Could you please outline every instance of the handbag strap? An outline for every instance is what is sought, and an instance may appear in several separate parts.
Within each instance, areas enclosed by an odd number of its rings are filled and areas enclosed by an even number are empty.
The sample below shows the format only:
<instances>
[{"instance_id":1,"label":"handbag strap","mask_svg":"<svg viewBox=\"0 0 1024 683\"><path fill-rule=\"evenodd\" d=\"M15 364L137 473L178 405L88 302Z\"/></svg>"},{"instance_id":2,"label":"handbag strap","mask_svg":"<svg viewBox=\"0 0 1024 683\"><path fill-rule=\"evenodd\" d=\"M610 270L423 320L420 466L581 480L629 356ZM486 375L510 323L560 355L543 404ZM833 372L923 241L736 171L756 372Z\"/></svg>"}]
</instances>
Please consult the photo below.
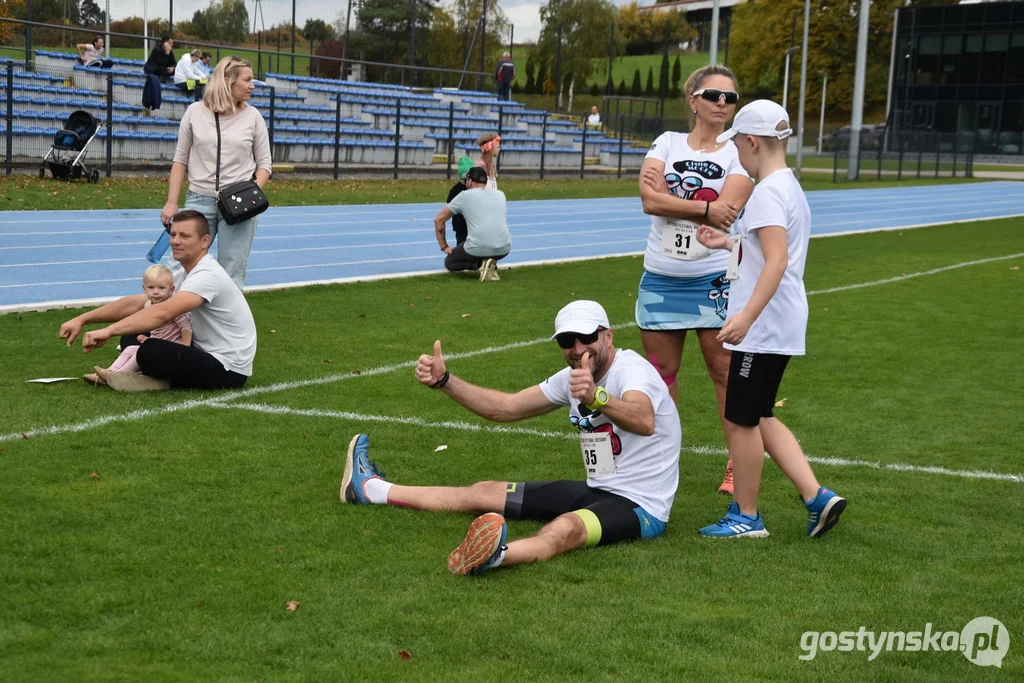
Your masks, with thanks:
<instances>
[{"instance_id":1,"label":"handbag strap","mask_svg":"<svg viewBox=\"0 0 1024 683\"><path fill-rule=\"evenodd\" d=\"M214 112L217 136L217 154L216 169L215 192L219 194L219 182L221 159L221 132L219 122L219 113Z\"/></svg>"},{"instance_id":2,"label":"handbag strap","mask_svg":"<svg viewBox=\"0 0 1024 683\"><path fill-rule=\"evenodd\" d=\"M220 115L215 112L213 114L213 120L217 125L217 180L213 187L213 191L216 193L220 193Z\"/></svg>"}]
</instances>

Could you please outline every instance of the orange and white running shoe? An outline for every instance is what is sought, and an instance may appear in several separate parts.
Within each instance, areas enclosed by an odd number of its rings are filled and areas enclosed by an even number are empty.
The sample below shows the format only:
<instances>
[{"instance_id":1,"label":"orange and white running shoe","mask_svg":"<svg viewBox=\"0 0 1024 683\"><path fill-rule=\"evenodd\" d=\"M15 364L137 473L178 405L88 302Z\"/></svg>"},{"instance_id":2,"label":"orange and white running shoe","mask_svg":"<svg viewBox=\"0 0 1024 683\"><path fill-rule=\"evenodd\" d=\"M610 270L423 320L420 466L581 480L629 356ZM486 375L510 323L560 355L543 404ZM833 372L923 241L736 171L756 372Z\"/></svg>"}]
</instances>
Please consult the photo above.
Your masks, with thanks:
<instances>
[{"instance_id":1,"label":"orange and white running shoe","mask_svg":"<svg viewBox=\"0 0 1024 683\"><path fill-rule=\"evenodd\" d=\"M732 495L734 494L733 471L733 463L731 457L728 462L725 476L718 490L718 493L723 494Z\"/></svg>"},{"instance_id":2,"label":"orange and white running shoe","mask_svg":"<svg viewBox=\"0 0 1024 683\"><path fill-rule=\"evenodd\" d=\"M491 512L477 517L471 524L463 543L449 554L447 565L450 571L459 575L478 574L498 565L503 558L506 547L507 526L504 517L500 514Z\"/></svg>"}]
</instances>

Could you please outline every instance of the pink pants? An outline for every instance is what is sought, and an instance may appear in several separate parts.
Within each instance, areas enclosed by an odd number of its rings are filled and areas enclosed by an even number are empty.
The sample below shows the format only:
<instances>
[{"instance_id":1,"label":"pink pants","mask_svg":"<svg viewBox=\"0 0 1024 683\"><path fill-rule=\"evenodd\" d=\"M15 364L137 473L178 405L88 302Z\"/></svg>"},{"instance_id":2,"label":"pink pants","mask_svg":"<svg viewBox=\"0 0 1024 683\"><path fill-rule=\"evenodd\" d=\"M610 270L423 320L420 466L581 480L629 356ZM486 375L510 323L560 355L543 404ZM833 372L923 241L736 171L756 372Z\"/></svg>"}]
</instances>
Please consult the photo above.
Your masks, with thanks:
<instances>
[{"instance_id":1,"label":"pink pants","mask_svg":"<svg viewBox=\"0 0 1024 683\"><path fill-rule=\"evenodd\" d=\"M123 350L113 364L109 368L110 372L120 371L133 372L137 373L142 370L136 360L136 355L140 347L139 345L132 345Z\"/></svg>"}]
</instances>

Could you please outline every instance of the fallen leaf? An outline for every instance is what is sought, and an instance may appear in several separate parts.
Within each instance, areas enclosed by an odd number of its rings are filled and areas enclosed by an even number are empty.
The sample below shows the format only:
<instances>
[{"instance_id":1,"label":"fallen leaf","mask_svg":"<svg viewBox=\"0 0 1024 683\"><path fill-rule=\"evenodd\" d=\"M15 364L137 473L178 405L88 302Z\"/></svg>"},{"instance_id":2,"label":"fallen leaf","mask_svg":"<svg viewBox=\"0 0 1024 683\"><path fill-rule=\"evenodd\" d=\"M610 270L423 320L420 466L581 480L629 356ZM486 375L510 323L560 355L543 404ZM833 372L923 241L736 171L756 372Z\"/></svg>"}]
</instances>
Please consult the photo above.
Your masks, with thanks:
<instances>
[{"instance_id":1,"label":"fallen leaf","mask_svg":"<svg viewBox=\"0 0 1024 683\"><path fill-rule=\"evenodd\" d=\"M1009 269L1015 271L1021 269L1017 266L1014 266Z\"/></svg>"},{"instance_id":2,"label":"fallen leaf","mask_svg":"<svg viewBox=\"0 0 1024 683\"><path fill-rule=\"evenodd\" d=\"M301 603L298 601L290 601L286 603L286 611L296 611Z\"/></svg>"},{"instance_id":3,"label":"fallen leaf","mask_svg":"<svg viewBox=\"0 0 1024 683\"><path fill-rule=\"evenodd\" d=\"M411 302L409 304L410 307L415 307L415 303Z\"/></svg>"},{"instance_id":4,"label":"fallen leaf","mask_svg":"<svg viewBox=\"0 0 1024 683\"><path fill-rule=\"evenodd\" d=\"M783 398L775 403L774 406L777 407L783 407L788 399L789 398Z\"/></svg>"},{"instance_id":5,"label":"fallen leaf","mask_svg":"<svg viewBox=\"0 0 1024 683\"><path fill-rule=\"evenodd\" d=\"M270 333L276 333L276 330L271 328Z\"/></svg>"},{"instance_id":6,"label":"fallen leaf","mask_svg":"<svg viewBox=\"0 0 1024 683\"><path fill-rule=\"evenodd\" d=\"M426 296L425 299L427 300L431 300L431 297L430 296Z\"/></svg>"},{"instance_id":7,"label":"fallen leaf","mask_svg":"<svg viewBox=\"0 0 1024 683\"><path fill-rule=\"evenodd\" d=\"M411 652L404 650L400 650L398 653L399 657L406 661L411 660L412 656Z\"/></svg>"},{"instance_id":8,"label":"fallen leaf","mask_svg":"<svg viewBox=\"0 0 1024 683\"><path fill-rule=\"evenodd\" d=\"M205 601L201 601L198 603L198 607L201 608L205 606Z\"/></svg>"},{"instance_id":9,"label":"fallen leaf","mask_svg":"<svg viewBox=\"0 0 1024 683\"><path fill-rule=\"evenodd\" d=\"M329 359L325 359L324 362L330 364L333 362Z\"/></svg>"},{"instance_id":10,"label":"fallen leaf","mask_svg":"<svg viewBox=\"0 0 1024 683\"><path fill-rule=\"evenodd\" d=\"M356 370L351 372L353 373L351 374L356 375L361 375L361 371L360 370Z\"/></svg>"},{"instance_id":11,"label":"fallen leaf","mask_svg":"<svg viewBox=\"0 0 1024 683\"><path fill-rule=\"evenodd\" d=\"M21 432L20 435L23 439L28 439L30 438L28 434L24 432Z\"/></svg>"},{"instance_id":12,"label":"fallen leaf","mask_svg":"<svg viewBox=\"0 0 1024 683\"><path fill-rule=\"evenodd\" d=\"M824 311L828 311L829 309L828 307L824 307L823 309Z\"/></svg>"},{"instance_id":13,"label":"fallen leaf","mask_svg":"<svg viewBox=\"0 0 1024 683\"><path fill-rule=\"evenodd\" d=\"M471 314L467 313L465 313L460 316L463 318L467 318L471 316Z\"/></svg>"},{"instance_id":14,"label":"fallen leaf","mask_svg":"<svg viewBox=\"0 0 1024 683\"><path fill-rule=\"evenodd\" d=\"M88 476L91 478L99 478L100 476L98 472L93 472Z\"/></svg>"},{"instance_id":15,"label":"fallen leaf","mask_svg":"<svg viewBox=\"0 0 1024 683\"><path fill-rule=\"evenodd\" d=\"M358 318L359 317L362 318L366 318L366 315L364 314L359 314Z\"/></svg>"},{"instance_id":16,"label":"fallen leaf","mask_svg":"<svg viewBox=\"0 0 1024 683\"><path fill-rule=\"evenodd\" d=\"M446 445L439 445L439 446L435 448L434 452L440 452L445 450L449 447Z\"/></svg>"}]
</instances>

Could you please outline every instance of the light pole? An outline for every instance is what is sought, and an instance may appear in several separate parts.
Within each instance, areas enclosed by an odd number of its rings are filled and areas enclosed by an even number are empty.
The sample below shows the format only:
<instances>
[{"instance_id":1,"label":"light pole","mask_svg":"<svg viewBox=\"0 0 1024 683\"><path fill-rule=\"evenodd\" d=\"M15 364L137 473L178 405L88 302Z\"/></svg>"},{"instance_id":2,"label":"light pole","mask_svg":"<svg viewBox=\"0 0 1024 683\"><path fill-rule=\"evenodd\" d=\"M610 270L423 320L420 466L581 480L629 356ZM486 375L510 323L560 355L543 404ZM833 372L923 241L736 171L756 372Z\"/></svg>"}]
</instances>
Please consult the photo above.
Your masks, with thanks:
<instances>
[{"instance_id":1,"label":"light pole","mask_svg":"<svg viewBox=\"0 0 1024 683\"><path fill-rule=\"evenodd\" d=\"M790 77L789 77L791 56L798 48L794 46L786 50L785 55L784 82L783 102L781 106L788 111L788 94Z\"/></svg>"},{"instance_id":2,"label":"light pole","mask_svg":"<svg viewBox=\"0 0 1024 683\"><path fill-rule=\"evenodd\" d=\"M826 101L827 79L827 73L823 71L819 71L819 73L823 78L822 95L819 128L819 132L817 150L818 155L821 155L823 150L823 136Z\"/></svg>"},{"instance_id":3,"label":"light pole","mask_svg":"<svg viewBox=\"0 0 1024 683\"><path fill-rule=\"evenodd\" d=\"M860 137L863 119L863 107L866 73L866 66L870 0L861 0L855 66L855 72L852 113L851 118L847 175L847 180L857 180L859 176Z\"/></svg>"},{"instance_id":4,"label":"light pole","mask_svg":"<svg viewBox=\"0 0 1024 683\"><path fill-rule=\"evenodd\" d=\"M717 58L719 35L720 0L714 0L712 10L711 42L709 56L709 64L714 65L718 60Z\"/></svg>"},{"instance_id":5,"label":"light pole","mask_svg":"<svg viewBox=\"0 0 1024 683\"><path fill-rule=\"evenodd\" d=\"M810 12L810 0L805 0L801 58L798 110L798 120L796 158L796 178L802 178L803 147L804 140L806 105L807 70Z\"/></svg>"}]
</instances>

